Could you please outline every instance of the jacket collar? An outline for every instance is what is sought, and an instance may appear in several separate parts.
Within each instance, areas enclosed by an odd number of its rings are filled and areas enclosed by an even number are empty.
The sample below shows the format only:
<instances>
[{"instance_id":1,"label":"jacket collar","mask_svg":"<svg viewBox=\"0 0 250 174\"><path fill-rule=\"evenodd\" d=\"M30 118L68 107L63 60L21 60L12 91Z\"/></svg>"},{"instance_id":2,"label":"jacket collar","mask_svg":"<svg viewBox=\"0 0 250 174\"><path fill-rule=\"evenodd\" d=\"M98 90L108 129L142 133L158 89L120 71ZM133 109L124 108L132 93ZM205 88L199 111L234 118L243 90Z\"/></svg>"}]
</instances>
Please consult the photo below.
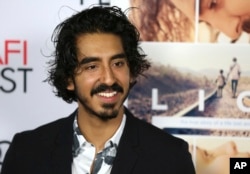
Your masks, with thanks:
<instances>
[{"instance_id":1,"label":"jacket collar","mask_svg":"<svg viewBox=\"0 0 250 174\"><path fill-rule=\"evenodd\" d=\"M139 145L138 128L138 124L136 124L137 120L128 110L129 109L125 108L125 113L127 117L127 118L123 134L122 135L118 148L117 154L112 168L111 174L115 174L119 173L120 174L124 174L131 173L131 171L137 160L139 148L138 143Z\"/></svg>"},{"instance_id":2,"label":"jacket collar","mask_svg":"<svg viewBox=\"0 0 250 174\"><path fill-rule=\"evenodd\" d=\"M138 128L137 119L129 112L127 108L123 107L125 108L125 113L127 117L123 133L120 140L116 157L114 161L112 169L111 174L125 174L130 173L133 167L137 160L138 155L138 143L139 145ZM71 167L73 158L72 155L73 133L73 122L77 111L75 111L68 117L64 119L58 131L58 135L55 142L55 145L52 150L51 155L51 165L53 169L51 173L55 173L66 174L71 173Z\"/></svg>"},{"instance_id":3,"label":"jacket collar","mask_svg":"<svg viewBox=\"0 0 250 174\"><path fill-rule=\"evenodd\" d=\"M56 137L55 144L51 152L51 160L52 172L50 173L55 173L66 174L71 173L72 153L73 133L73 121L76 114L76 111L75 111L68 117L64 119L63 120L61 125L59 129L58 130L58 136Z\"/></svg>"}]
</instances>

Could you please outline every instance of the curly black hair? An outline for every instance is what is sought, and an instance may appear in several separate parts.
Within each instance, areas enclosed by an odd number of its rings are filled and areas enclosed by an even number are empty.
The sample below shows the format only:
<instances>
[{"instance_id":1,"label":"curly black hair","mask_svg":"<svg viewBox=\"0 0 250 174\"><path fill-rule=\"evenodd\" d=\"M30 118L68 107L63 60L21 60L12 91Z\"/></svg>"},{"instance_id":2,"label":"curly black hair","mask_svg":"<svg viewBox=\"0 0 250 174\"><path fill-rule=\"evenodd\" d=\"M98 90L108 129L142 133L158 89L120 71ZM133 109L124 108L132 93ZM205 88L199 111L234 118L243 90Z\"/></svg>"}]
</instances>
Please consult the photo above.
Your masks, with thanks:
<instances>
[{"instance_id":1,"label":"curly black hair","mask_svg":"<svg viewBox=\"0 0 250 174\"><path fill-rule=\"evenodd\" d=\"M144 71L150 67L150 62L144 58L147 57L142 50L139 45L139 33L135 26L131 23L125 14L120 8L115 6L113 7L94 6L78 13L67 19L58 25L57 26L54 31L51 38L55 46L55 50L52 56L56 58L48 62L50 66L48 72L49 74L46 80L50 84L56 88L55 95L62 98L63 100L69 103L76 101L76 96L74 91L69 91L67 87L69 83L69 79L73 79L76 69L78 65L78 61L76 53L77 50L76 45L76 40L79 35L90 33L109 33L114 34L121 37L122 43L124 48L128 63L130 71L132 77L135 78L139 75L142 75Z\"/></svg>"}]
</instances>

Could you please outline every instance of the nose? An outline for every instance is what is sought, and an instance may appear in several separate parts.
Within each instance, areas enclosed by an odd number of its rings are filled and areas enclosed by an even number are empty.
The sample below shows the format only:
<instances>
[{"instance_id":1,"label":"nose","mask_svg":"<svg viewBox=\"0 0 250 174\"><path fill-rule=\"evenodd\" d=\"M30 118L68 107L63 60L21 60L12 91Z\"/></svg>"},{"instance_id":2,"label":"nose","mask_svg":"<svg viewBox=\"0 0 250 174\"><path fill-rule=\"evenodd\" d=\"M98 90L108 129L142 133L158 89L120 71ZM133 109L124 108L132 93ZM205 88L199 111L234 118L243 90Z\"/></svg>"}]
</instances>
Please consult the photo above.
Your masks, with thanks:
<instances>
[{"instance_id":1,"label":"nose","mask_svg":"<svg viewBox=\"0 0 250 174\"><path fill-rule=\"evenodd\" d=\"M237 151L237 147L235 143L236 142L231 141L229 142L225 145L226 154L227 153L229 155L235 155L236 154L238 150Z\"/></svg>"},{"instance_id":2,"label":"nose","mask_svg":"<svg viewBox=\"0 0 250 174\"><path fill-rule=\"evenodd\" d=\"M115 74L112 69L111 67L107 66L108 67L104 67L101 75L101 82L109 86L113 85L115 82Z\"/></svg>"},{"instance_id":3,"label":"nose","mask_svg":"<svg viewBox=\"0 0 250 174\"><path fill-rule=\"evenodd\" d=\"M238 153L237 147L235 143L236 142L230 141L228 142L227 142L224 144L223 144L217 148L214 152L214 155L218 156L223 155L228 155L232 156Z\"/></svg>"}]
</instances>

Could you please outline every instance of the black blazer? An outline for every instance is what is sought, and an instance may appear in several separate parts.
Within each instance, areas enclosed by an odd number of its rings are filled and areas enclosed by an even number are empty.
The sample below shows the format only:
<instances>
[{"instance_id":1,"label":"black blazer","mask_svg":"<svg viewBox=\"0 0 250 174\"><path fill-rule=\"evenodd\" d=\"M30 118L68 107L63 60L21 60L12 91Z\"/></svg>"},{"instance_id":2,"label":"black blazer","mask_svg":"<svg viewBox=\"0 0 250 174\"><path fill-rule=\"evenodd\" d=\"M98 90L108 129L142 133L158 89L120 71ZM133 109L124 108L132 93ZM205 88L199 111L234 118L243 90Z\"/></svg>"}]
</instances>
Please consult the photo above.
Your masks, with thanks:
<instances>
[{"instance_id":1,"label":"black blazer","mask_svg":"<svg viewBox=\"0 0 250 174\"><path fill-rule=\"evenodd\" d=\"M127 119L124 130L118 148L117 155L114 161L111 174L194 174L195 172L190 153L188 151L188 146L186 142L169 134L166 133L150 124L147 123L136 118L125 108ZM31 131L28 131L21 133L15 135L5 157L2 168L2 174L71 174L72 152L73 128L74 112L69 117L60 119Z\"/></svg>"}]
</instances>

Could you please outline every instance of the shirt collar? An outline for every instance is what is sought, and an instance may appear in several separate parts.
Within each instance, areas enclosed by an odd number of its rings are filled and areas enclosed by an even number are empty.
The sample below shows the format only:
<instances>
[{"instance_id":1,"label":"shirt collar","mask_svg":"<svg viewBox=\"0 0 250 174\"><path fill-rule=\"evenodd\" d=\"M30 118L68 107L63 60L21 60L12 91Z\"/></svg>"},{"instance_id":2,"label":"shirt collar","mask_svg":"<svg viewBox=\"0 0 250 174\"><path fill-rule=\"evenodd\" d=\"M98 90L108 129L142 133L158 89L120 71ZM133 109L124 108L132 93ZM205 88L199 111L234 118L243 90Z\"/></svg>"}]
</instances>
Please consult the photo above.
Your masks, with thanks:
<instances>
[{"instance_id":1,"label":"shirt collar","mask_svg":"<svg viewBox=\"0 0 250 174\"><path fill-rule=\"evenodd\" d=\"M126 119L126 115L124 113L122 120L122 121L119 127L113 136L105 143L105 147L109 146L111 144L107 143L110 142L114 144L117 144L118 145L122 134L125 126Z\"/></svg>"},{"instance_id":2,"label":"shirt collar","mask_svg":"<svg viewBox=\"0 0 250 174\"><path fill-rule=\"evenodd\" d=\"M72 152L74 156L78 154L82 146L84 146L90 144L81 133L77 122L77 113L76 115L73 124L74 137L73 140ZM122 120L122 121L119 127L115 133L110 139L105 142L104 148L105 148L111 145L112 147L115 143L115 145L118 145L124 129L126 121L126 116L124 113Z\"/></svg>"}]
</instances>

